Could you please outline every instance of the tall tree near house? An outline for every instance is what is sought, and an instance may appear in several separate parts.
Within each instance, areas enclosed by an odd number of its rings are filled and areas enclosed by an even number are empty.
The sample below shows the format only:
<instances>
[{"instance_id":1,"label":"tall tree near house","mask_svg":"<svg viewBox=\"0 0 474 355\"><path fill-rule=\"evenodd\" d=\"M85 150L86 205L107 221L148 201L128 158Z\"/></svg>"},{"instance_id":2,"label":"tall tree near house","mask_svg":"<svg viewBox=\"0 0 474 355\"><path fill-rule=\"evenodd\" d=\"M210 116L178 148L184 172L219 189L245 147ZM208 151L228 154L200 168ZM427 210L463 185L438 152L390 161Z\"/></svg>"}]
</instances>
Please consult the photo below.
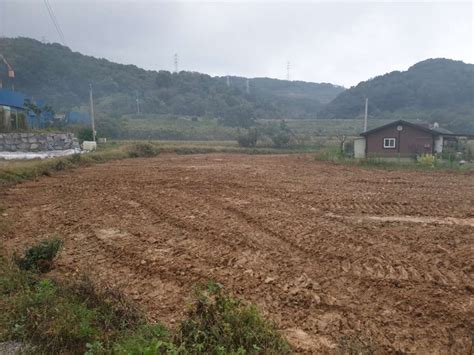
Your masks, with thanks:
<instances>
[{"instance_id":1,"label":"tall tree near house","mask_svg":"<svg viewBox=\"0 0 474 355\"><path fill-rule=\"evenodd\" d=\"M347 138L347 136L345 135L336 135L336 137L339 143L339 152L341 156L344 155L344 145Z\"/></svg>"},{"instance_id":2,"label":"tall tree near house","mask_svg":"<svg viewBox=\"0 0 474 355\"><path fill-rule=\"evenodd\" d=\"M24 103L24 107L28 110L32 111L35 115L36 123L36 128L39 128L39 124L40 116L42 112L42 109L30 100L28 99L26 99Z\"/></svg>"},{"instance_id":3,"label":"tall tree near house","mask_svg":"<svg viewBox=\"0 0 474 355\"><path fill-rule=\"evenodd\" d=\"M35 104L35 103L28 99L26 99L24 103L24 105L25 109L30 110L35 114L36 124L36 128L38 129L40 125L40 118L42 113L45 112L49 112L54 115L54 111L52 107L50 105L46 105L43 107L41 107Z\"/></svg>"}]
</instances>

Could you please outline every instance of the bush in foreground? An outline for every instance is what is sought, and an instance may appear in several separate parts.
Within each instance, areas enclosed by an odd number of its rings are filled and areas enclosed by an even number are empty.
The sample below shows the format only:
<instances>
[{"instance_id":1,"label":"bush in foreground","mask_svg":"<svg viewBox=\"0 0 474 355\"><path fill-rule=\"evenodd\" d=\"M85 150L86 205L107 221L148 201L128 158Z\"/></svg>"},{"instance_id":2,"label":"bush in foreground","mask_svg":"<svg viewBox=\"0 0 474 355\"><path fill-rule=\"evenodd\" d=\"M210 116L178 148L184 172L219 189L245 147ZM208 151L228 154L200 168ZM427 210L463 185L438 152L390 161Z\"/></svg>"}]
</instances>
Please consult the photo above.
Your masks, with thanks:
<instances>
[{"instance_id":1,"label":"bush in foreground","mask_svg":"<svg viewBox=\"0 0 474 355\"><path fill-rule=\"evenodd\" d=\"M30 270L42 272L48 272L52 267L53 262L57 254L61 247L62 243L60 239L56 238L50 238L52 239L45 240L27 249L23 257L14 256L14 259L16 263L21 270Z\"/></svg>"},{"instance_id":2,"label":"bush in foreground","mask_svg":"<svg viewBox=\"0 0 474 355\"><path fill-rule=\"evenodd\" d=\"M255 306L246 304L225 294L220 285L210 282L205 289L199 290L194 304L188 313L188 317L182 322L175 341L191 353L235 354L258 353L276 353L281 354L290 353L290 349L287 343L277 332L272 324L262 318Z\"/></svg>"},{"instance_id":3,"label":"bush in foreground","mask_svg":"<svg viewBox=\"0 0 474 355\"><path fill-rule=\"evenodd\" d=\"M43 279L37 274L20 270L13 265L3 261L0 266L0 305L2 309L2 315L0 319L0 341L13 340L19 341L31 348L34 353L46 353L57 354L61 353L76 354L83 354L87 349L87 344L96 343L104 344L104 349L111 347L114 342L122 337L122 333L138 327L146 323L143 315L135 307L124 302L123 298L108 290L99 291L86 280L81 280L72 284L61 284L50 279Z\"/></svg>"}]
</instances>

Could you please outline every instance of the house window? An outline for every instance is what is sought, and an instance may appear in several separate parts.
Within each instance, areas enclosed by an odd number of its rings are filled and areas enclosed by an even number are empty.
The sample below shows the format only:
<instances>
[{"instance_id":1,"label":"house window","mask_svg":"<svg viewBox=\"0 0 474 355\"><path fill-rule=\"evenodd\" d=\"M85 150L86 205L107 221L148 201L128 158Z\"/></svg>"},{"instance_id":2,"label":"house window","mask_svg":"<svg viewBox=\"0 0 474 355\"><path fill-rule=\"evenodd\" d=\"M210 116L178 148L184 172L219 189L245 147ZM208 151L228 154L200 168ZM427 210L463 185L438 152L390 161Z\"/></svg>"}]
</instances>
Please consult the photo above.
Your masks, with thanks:
<instances>
[{"instance_id":1,"label":"house window","mask_svg":"<svg viewBox=\"0 0 474 355\"><path fill-rule=\"evenodd\" d=\"M392 149L396 148L396 138L384 138L383 145L384 148L388 149Z\"/></svg>"}]
</instances>

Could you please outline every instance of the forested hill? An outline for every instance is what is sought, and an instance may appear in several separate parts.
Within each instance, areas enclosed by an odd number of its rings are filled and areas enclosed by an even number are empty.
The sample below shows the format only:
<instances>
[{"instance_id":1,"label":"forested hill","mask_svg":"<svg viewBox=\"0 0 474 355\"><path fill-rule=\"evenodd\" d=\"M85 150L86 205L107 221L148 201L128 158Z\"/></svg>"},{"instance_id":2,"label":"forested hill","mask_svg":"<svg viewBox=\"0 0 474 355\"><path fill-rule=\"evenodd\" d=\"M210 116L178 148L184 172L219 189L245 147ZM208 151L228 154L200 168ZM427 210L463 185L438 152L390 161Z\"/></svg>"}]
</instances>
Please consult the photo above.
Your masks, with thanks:
<instances>
[{"instance_id":1,"label":"forested hill","mask_svg":"<svg viewBox=\"0 0 474 355\"><path fill-rule=\"evenodd\" d=\"M316 116L317 111L343 91L343 87L327 84L296 82L262 78L249 80L249 93L247 93L245 78L231 77L229 87L227 77L212 77L208 75L192 72L171 73L167 71L147 71L132 65L122 65L80 54L58 44L44 44L36 40L25 38L0 38L0 51L12 64L16 72L15 85L17 89L35 97L46 100L58 111L86 105L88 101L89 83L93 84L97 111L111 115L123 115L136 112L136 94L140 99L142 114L170 114L192 116L207 116L221 118L231 124L244 117L267 118L310 118ZM0 73L5 80L5 70L2 66Z\"/></svg>"},{"instance_id":2,"label":"forested hill","mask_svg":"<svg viewBox=\"0 0 474 355\"><path fill-rule=\"evenodd\" d=\"M352 118L363 115L364 111L365 97L369 97L369 116L380 118L399 118L418 119L441 122L445 126L454 130L474 132L474 65L446 59L428 59L414 65L404 72L395 71L361 83L343 92L320 112L320 116L326 118Z\"/></svg>"}]
</instances>

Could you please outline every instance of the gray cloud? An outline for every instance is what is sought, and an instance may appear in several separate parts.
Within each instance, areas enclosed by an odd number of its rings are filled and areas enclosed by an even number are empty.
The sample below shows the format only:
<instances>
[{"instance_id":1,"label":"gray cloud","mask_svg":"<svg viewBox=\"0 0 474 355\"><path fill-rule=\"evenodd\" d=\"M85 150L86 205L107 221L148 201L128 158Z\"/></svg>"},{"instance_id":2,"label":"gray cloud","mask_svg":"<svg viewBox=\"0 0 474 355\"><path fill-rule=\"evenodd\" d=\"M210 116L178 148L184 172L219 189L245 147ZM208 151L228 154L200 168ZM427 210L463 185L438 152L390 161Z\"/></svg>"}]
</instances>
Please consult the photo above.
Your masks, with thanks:
<instances>
[{"instance_id":1,"label":"gray cloud","mask_svg":"<svg viewBox=\"0 0 474 355\"><path fill-rule=\"evenodd\" d=\"M217 75L263 76L285 78L287 61L291 61L291 79L333 83L350 86L368 78L394 70L404 70L418 61L433 57L445 57L473 63L473 7L471 2L401 3L290 3L248 2L204 3L192 2L49 0L55 11L66 38L67 44L73 50L118 62L155 70L173 70L173 53L179 53L180 69L196 71ZM59 40L42 0L0 0L0 32L6 36L25 36L55 42Z\"/></svg>"}]
</instances>

